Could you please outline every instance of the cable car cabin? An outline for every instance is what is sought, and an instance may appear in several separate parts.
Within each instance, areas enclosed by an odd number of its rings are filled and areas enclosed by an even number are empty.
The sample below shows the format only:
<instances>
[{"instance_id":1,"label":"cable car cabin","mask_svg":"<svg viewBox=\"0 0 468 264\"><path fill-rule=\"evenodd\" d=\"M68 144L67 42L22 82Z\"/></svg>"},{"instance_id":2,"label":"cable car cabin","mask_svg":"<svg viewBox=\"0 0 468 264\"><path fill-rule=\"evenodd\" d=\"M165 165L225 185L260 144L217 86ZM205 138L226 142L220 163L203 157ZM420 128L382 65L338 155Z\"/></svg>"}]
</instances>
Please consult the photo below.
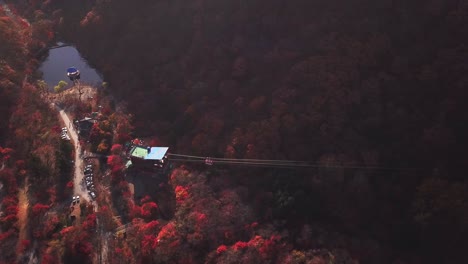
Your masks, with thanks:
<instances>
[{"instance_id":1,"label":"cable car cabin","mask_svg":"<svg viewBox=\"0 0 468 264\"><path fill-rule=\"evenodd\" d=\"M143 169L147 169L160 171L165 169L168 162L167 157L168 147L151 147L133 146L129 153L130 153L130 157L132 164L135 168Z\"/></svg>"},{"instance_id":2,"label":"cable car cabin","mask_svg":"<svg viewBox=\"0 0 468 264\"><path fill-rule=\"evenodd\" d=\"M80 79L80 74L79 70L74 67L71 67L67 69L67 75L71 81L74 81Z\"/></svg>"}]
</instances>

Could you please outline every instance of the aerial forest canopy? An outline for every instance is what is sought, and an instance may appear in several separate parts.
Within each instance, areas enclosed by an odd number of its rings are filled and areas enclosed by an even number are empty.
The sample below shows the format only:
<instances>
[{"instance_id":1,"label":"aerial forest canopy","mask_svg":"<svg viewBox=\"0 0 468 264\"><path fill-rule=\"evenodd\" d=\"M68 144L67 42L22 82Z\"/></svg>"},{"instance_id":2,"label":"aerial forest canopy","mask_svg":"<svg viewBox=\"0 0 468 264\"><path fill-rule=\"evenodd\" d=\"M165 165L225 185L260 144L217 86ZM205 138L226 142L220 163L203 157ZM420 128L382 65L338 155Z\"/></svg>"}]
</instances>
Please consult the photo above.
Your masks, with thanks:
<instances>
[{"instance_id":1,"label":"aerial forest canopy","mask_svg":"<svg viewBox=\"0 0 468 264\"><path fill-rule=\"evenodd\" d=\"M281 170L229 167L205 171L204 167L177 168L168 179L175 192L176 208L172 215L163 216L168 222L158 234L150 208L142 216L147 223L129 241L136 243L138 235L146 240L140 243L144 261L159 263L192 259L196 263L319 263L328 260L344 263L460 263L468 260L464 250L468 245L468 189L466 178L468 159L468 90L468 5L466 1L450 0L411 1L399 0L252 0L248 1L216 0L131 1L127 0L87 1L52 0L48 1L19 1L18 7L27 18L47 14L56 23L59 37L76 45L89 62L101 71L109 85L109 93L126 103L126 108L133 117L136 136L148 137L178 153L239 159L306 160L321 166L355 166L363 169L319 168L315 169ZM22 80L17 78L1 86L0 94L8 92ZM241 235L236 236L237 225L228 219L245 224ZM0 17L0 34L8 28ZM0 78L6 69L0 60ZM223 214L208 205L216 204ZM162 238L167 238L165 244L156 244ZM365 169L377 166L389 169Z\"/></svg>"},{"instance_id":2,"label":"aerial forest canopy","mask_svg":"<svg viewBox=\"0 0 468 264\"><path fill-rule=\"evenodd\" d=\"M449 194L444 188L466 188L468 113L466 107L468 80L467 76L468 6L462 1L299 1L266 0L243 1L143 1L139 3L118 1L98 1L80 14L66 4L60 7L66 10L62 32L75 42L91 61L101 69L108 80L114 94L127 101L139 135L155 135L179 152L236 158L309 160L324 164L350 164L422 168L416 171L313 171L279 172L289 176L287 192L297 200L286 212L296 212L290 222L302 221L322 215L327 222L353 234L373 237L402 251L412 251L421 243L419 250L440 249L431 253L443 259L448 254L460 255L456 253L467 242L457 230L467 234L466 203L447 206L430 205L429 198L435 203L447 193L447 199L460 199L453 193ZM240 180L251 189L277 190L265 175L271 172L253 172L258 180ZM303 196L301 189L314 191L313 198ZM311 183L312 177L319 177L320 184ZM456 218L454 226L447 218ZM306 212L315 208L316 213Z\"/></svg>"},{"instance_id":3,"label":"aerial forest canopy","mask_svg":"<svg viewBox=\"0 0 468 264\"><path fill-rule=\"evenodd\" d=\"M75 41L92 62L102 70L116 95L126 99L135 118L138 134L157 135L165 142L177 146L178 150L206 154L239 157L305 159L310 160L331 159L335 162L371 163L418 167L430 164L448 174L466 161L462 154L465 141L467 113L461 109L466 98L465 88L466 36L466 7L456 1L378 1L257 1L147 1L137 4L121 1L100 1L80 14L72 3L61 24L63 33Z\"/></svg>"}]
</instances>

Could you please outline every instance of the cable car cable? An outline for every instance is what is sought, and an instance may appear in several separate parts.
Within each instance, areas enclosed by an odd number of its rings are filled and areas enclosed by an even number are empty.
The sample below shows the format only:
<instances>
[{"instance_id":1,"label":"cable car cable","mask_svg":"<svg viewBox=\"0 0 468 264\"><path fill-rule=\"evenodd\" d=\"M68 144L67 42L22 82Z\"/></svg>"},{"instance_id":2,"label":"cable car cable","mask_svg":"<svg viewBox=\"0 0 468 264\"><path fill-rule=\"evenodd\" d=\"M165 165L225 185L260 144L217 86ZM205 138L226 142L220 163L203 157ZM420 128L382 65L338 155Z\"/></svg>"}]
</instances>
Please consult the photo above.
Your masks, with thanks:
<instances>
[{"instance_id":1,"label":"cable car cable","mask_svg":"<svg viewBox=\"0 0 468 264\"><path fill-rule=\"evenodd\" d=\"M273 167L296 168L321 168L344 169L356 169L379 170L419 170L422 168L400 168L394 167L372 166L347 165L327 164L316 164L303 162L302 164L292 163L272 162L265 160L267 162L255 162L242 160L240 159L236 161L234 159L228 160L223 160L219 159L211 158L211 161L217 164L230 164L237 165L260 166ZM172 161L191 162L206 163L206 158L194 156L192 159L169 159Z\"/></svg>"}]
</instances>

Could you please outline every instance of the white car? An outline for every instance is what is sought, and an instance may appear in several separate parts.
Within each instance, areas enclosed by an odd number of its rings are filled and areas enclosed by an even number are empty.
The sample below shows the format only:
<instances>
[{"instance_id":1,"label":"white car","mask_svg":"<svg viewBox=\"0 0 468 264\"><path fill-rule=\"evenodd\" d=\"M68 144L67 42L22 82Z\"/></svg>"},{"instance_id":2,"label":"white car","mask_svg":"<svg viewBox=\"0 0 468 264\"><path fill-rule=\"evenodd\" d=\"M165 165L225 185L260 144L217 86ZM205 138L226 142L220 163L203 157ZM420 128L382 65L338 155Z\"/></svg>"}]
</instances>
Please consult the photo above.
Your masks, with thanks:
<instances>
[{"instance_id":1,"label":"white car","mask_svg":"<svg viewBox=\"0 0 468 264\"><path fill-rule=\"evenodd\" d=\"M81 203L80 202L80 196L73 196L72 203L73 205Z\"/></svg>"}]
</instances>

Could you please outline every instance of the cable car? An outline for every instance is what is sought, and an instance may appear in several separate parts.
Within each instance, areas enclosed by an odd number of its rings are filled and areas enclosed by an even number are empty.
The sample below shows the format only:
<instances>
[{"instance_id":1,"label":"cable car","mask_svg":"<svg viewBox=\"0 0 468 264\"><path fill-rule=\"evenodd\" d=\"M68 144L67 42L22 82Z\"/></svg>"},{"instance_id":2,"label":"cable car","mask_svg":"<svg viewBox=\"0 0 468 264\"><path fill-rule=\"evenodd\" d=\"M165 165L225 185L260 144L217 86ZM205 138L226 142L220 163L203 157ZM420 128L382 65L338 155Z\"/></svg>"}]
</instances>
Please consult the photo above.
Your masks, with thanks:
<instances>
[{"instance_id":1,"label":"cable car","mask_svg":"<svg viewBox=\"0 0 468 264\"><path fill-rule=\"evenodd\" d=\"M71 81L79 80L80 78L80 73L78 69L74 67L71 67L67 69L67 75Z\"/></svg>"}]
</instances>

